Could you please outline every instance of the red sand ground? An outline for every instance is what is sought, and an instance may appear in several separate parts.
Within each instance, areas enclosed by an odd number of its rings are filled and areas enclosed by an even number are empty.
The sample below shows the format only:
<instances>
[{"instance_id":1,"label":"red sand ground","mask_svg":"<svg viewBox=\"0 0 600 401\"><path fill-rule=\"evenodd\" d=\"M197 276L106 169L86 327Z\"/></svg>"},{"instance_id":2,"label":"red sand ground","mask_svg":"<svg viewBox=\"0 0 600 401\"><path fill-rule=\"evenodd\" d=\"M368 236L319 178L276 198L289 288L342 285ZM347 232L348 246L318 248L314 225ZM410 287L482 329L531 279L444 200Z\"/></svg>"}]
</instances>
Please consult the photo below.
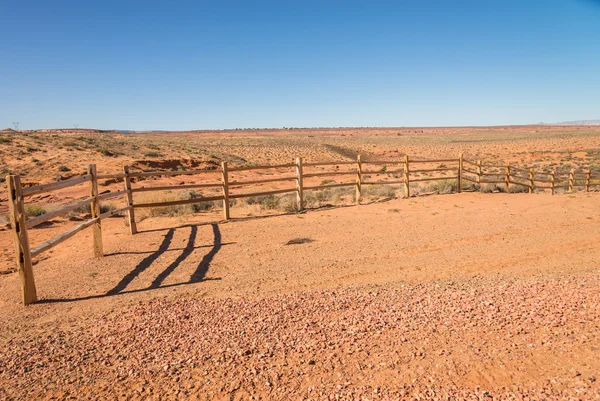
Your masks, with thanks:
<instances>
[{"instance_id":1,"label":"red sand ground","mask_svg":"<svg viewBox=\"0 0 600 401\"><path fill-rule=\"evenodd\" d=\"M210 225L206 216L147 219L140 223L141 233L130 237L121 218L104 221L105 258L92 259L89 230L57 247L34 267L41 303L25 308L21 307L17 274L0 275L0 397L7 399L117 399L493 399L600 399L600 271L600 196L596 193L551 196L547 194L464 194L422 197L359 206L311 211L303 214L239 220ZM34 242L61 230L63 226L31 231ZM310 238L311 242L285 246L292 238Z\"/></svg>"}]
</instances>

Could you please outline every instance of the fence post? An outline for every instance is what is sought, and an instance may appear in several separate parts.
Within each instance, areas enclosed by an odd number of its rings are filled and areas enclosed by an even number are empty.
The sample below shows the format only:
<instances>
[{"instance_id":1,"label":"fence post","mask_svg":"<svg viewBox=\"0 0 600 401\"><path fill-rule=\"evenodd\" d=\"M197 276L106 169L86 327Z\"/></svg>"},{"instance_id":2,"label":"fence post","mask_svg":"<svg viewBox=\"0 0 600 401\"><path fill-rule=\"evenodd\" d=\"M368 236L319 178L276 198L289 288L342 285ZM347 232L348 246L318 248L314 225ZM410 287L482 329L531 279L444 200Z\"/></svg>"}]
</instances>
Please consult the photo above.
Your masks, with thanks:
<instances>
[{"instance_id":1,"label":"fence post","mask_svg":"<svg viewBox=\"0 0 600 401\"><path fill-rule=\"evenodd\" d=\"M529 193L534 193L535 187L535 170L534 168L530 168L529 173L529 179L530 183L529 188Z\"/></svg>"},{"instance_id":2,"label":"fence post","mask_svg":"<svg viewBox=\"0 0 600 401\"><path fill-rule=\"evenodd\" d=\"M296 157L296 175L297 197L297 205L298 211L302 211L304 209L303 190L303 164L302 157Z\"/></svg>"},{"instance_id":3,"label":"fence post","mask_svg":"<svg viewBox=\"0 0 600 401\"><path fill-rule=\"evenodd\" d=\"M569 173L569 177L568 190L569 192L573 192L574 182L574 169L571 169Z\"/></svg>"},{"instance_id":4,"label":"fence post","mask_svg":"<svg viewBox=\"0 0 600 401\"><path fill-rule=\"evenodd\" d=\"M505 192L507 193L509 192L510 174L510 165L508 162L506 166L505 185Z\"/></svg>"},{"instance_id":5,"label":"fence post","mask_svg":"<svg viewBox=\"0 0 600 401\"><path fill-rule=\"evenodd\" d=\"M587 173L586 180L586 192L589 192L591 177L591 169L589 169Z\"/></svg>"},{"instance_id":6,"label":"fence post","mask_svg":"<svg viewBox=\"0 0 600 401\"><path fill-rule=\"evenodd\" d=\"M404 168L404 194L405 198L409 198L410 196L409 181L409 159L408 155L405 155Z\"/></svg>"},{"instance_id":7,"label":"fence post","mask_svg":"<svg viewBox=\"0 0 600 401\"><path fill-rule=\"evenodd\" d=\"M360 153L357 157L357 167L356 188L356 204L360 204L361 199L362 185L362 166L361 157Z\"/></svg>"},{"instance_id":8,"label":"fence post","mask_svg":"<svg viewBox=\"0 0 600 401\"><path fill-rule=\"evenodd\" d=\"M458 177L458 185L457 192L460 193L462 192L462 180L463 160L463 153L461 153L460 152L458 162L459 160Z\"/></svg>"},{"instance_id":9,"label":"fence post","mask_svg":"<svg viewBox=\"0 0 600 401\"><path fill-rule=\"evenodd\" d=\"M87 172L91 177L90 186L90 196L94 197L90 204L90 207L92 219L98 219L93 225L93 239L94 257L103 257L103 251L102 230L100 217L100 206L97 173L97 169L95 164L89 164Z\"/></svg>"},{"instance_id":10,"label":"fence post","mask_svg":"<svg viewBox=\"0 0 600 401\"><path fill-rule=\"evenodd\" d=\"M8 196L11 226L11 231L13 232L13 236L17 266L21 283L22 295L22 300L24 305L29 305L37 300L36 288L33 274L31 256L26 225L26 218L24 208L24 198L22 194L22 188L19 175L9 175L6 180L8 184Z\"/></svg>"},{"instance_id":11,"label":"fence post","mask_svg":"<svg viewBox=\"0 0 600 401\"><path fill-rule=\"evenodd\" d=\"M129 171L129 166L124 166L123 169L125 176L124 178L125 188L127 192L127 200L129 208L128 213L128 221L131 235L137 234L137 228L135 220L135 214L133 204L133 195L131 185L131 179Z\"/></svg>"},{"instance_id":12,"label":"fence post","mask_svg":"<svg viewBox=\"0 0 600 401\"><path fill-rule=\"evenodd\" d=\"M550 176L551 176L551 195L554 195L555 193L555 180L556 170L553 170Z\"/></svg>"},{"instance_id":13,"label":"fence post","mask_svg":"<svg viewBox=\"0 0 600 401\"><path fill-rule=\"evenodd\" d=\"M481 185L482 167L482 162L483 161L479 160L477 162L478 169L477 167L477 184L480 185Z\"/></svg>"},{"instance_id":14,"label":"fence post","mask_svg":"<svg viewBox=\"0 0 600 401\"><path fill-rule=\"evenodd\" d=\"M229 192L228 175L228 166L226 161L223 161L221 165L222 167L222 178L223 200L223 211L225 220L229 220L230 218Z\"/></svg>"}]
</instances>

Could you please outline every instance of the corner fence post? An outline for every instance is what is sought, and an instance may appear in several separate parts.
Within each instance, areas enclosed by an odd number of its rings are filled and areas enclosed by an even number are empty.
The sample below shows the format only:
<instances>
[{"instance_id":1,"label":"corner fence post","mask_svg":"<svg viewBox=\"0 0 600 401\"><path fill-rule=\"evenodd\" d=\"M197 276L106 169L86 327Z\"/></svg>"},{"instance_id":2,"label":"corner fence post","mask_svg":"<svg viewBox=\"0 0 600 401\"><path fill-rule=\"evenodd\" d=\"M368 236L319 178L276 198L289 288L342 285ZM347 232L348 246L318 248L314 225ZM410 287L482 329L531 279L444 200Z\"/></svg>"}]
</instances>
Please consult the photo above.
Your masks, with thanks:
<instances>
[{"instance_id":1,"label":"corner fence post","mask_svg":"<svg viewBox=\"0 0 600 401\"><path fill-rule=\"evenodd\" d=\"M409 178L409 156L405 154L404 167L404 195L405 199L410 197Z\"/></svg>"},{"instance_id":2,"label":"corner fence post","mask_svg":"<svg viewBox=\"0 0 600 401\"><path fill-rule=\"evenodd\" d=\"M357 167L356 188L356 204L360 204L361 199L362 187L362 166L361 157L360 153L357 157Z\"/></svg>"},{"instance_id":3,"label":"corner fence post","mask_svg":"<svg viewBox=\"0 0 600 401\"><path fill-rule=\"evenodd\" d=\"M574 182L574 169L571 169L569 173L569 177L568 190L569 192L573 192Z\"/></svg>"},{"instance_id":4,"label":"corner fence post","mask_svg":"<svg viewBox=\"0 0 600 401\"><path fill-rule=\"evenodd\" d=\"M230 218L229 192L228 173L228 166L226 161L223 161L221 165L222 167L222 178L223 200L223 206L224 220L229 220Z\"/></svg>"},{"instance_id":5,"label":"corner fence post","mask_svg":"<svg viewBox=\"0 0 600 401\"><path fill-rule=\"evenodd\" d=\"M95 198L90 202L90 207L92 219L97 219L93 225L93 239L94 257L103 257L103 251L102 232L100 216L100 206L97 173L97 169L95 164L89 164L87 172L91 177L90 184L90 196Z\"/></svg>"},{"instance_id":6,"label":"corner fence post","mask_svg":"<svg viewBox=\"0 0 600 401\"><path fill-rule=\"evenodd\" d=\"M297 207L298 211L304 210L303 184L303 162L302 157L296 157L296 176L297 198Z\"/></svg>"},{"instance_id":7,"label":"corner fence post","mask_svg":"<svg viewBox=\"0 0 600 401\"><path fill-rule=\"evenodd\" d=\"M590 187L591 175L591 169L589 169L586 176L586 187L585 191L588 192L589 192Z\"/></svg>"},{"instance_id":8,"label":"corner fence post","mask_svg":"<svg viewBox=\"0 0 600 401\"><path fill-rule=\"evenodd\" d=\"M128 214L128 221L131 235L137 234L137 228L135 220L135 216L133 199L133 195L131 185L131 179L129 171L129 166L124 166L123 169L125 176L124 178L125 188L127 192L127 202L129 207Z\"/></svg>"},{"instance_id":9,"label":"corner fence post","mask_svg":"<svg viewBox=\"0 0 600 401\"><path fill-rule=\"evenodd\" d=\"M535 187L535 170L534 168L530 168L529 173L529 193L534 193Z\"/></svg>"},{"instance_id":10,"label":"corner fence post","mask_svg":"<svg viewBox=\"0 0 600 401\"><path fill-rule=\"evenodd\" d=\"M32 263L27 230L26 225L26 218L24 208L24 198L21 185L20 176L16 175L8 175L6 179L8 186L8 196L11 227L14 242L17 267L21 283L22 295L22 300L24 305L28 305L37 301L37 296L32 267Z\"/></svg>"},{"instance_id":11,"label":"corner fence post","mask_svg":"<svg viewBox=\"0 0 600 401\"><path fill-rule=\"evenodd\" d=\"M459 156L458 163L459 161L458 176L458 183L457 192L460 193L462 192L462 181L463 161L463 153L460 153Z\"/></svg>"},{"instance_id":12,"label":"corner fence post","mask_svg":"<svg viewBox=\"0 0 600 401\"><path fill-rule=\"evenodd\" d=\"M551 195L554 195L555 193L555 182L556 170L553 170L550 176L551 176Z\"/></svg>"},{"instance_id":13,"label":"corner fence post","mask_svg":"<svg viewBox=\"0 0 600 401\"><path fill-rule=\"evenodd\" d=\"M506 166L505 183L505 192L507 193L509 192L510 174L510 166L509 162Z\"/></svg>"}]
</instances>

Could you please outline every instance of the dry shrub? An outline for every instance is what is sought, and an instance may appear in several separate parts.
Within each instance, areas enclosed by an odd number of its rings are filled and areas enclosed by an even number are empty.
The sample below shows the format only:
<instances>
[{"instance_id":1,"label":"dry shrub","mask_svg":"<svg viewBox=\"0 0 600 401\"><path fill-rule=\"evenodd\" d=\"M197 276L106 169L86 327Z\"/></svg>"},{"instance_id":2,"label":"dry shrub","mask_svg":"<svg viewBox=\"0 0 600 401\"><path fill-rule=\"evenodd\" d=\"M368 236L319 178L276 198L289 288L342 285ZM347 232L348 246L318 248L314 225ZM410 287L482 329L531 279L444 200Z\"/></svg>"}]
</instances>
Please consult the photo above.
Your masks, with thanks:
<instances>
[{"instance_id":1,"label":"dry shrub","mask_svg":"<svg viewBox=\"0 0 600 401\"><path fill-rule=\"evenodd\" d=\"M452 193L457 191L458 185L458 179L442 179L442 180L430 182L427 186L428 192L436 192L440 194L447 194Z\"/></svg>"},{"instance_id":2,"label":"dry shrub","mask_svg":"<svg viewBox=\"0 0 600 401\"><path fill-rule=\"evenodd\" d=\"M141 209L140 213L140 217L147 217L178 216L196 213L210 210L217 206L217 201L207 201L197 203L182 205L163 206L159 207L152 207ZM139 201L139 203L159 203L176 201L180 200L197 199L202 199L203 195L197 191L188 190L178 193L170 191L164 192L163 191L151 192L142 197Z\"/></svg>"},{"instance_id":3,"label":"dry shrub","mask_svg":"<svg viewBox=\"0 0 600 401\"><path fill-rule=\"evenodd\" d=\"M480 190L482 193L505 192L505 186L502 184L481 184L480 186Z\"/></svg>"},{"instance_id":4,"label":"dry shrub","mask_svg":"<svg viewBox=\"0 0 600 401\"><path fill-rule=\"evenodd\" d=\"M523 186L519 185L510 185L509 188L509 193L523 193L528 192L528 187Z\"/></svg>"},{"instance_id":5,"label":"dry shrub","mask_svg":"<svg viewBox=\"0 0 600 401\"><path fill-rule=\"evenodd\" d=\"M480 186L479 184L470 182L463 180L462 185L462 190L465 191L478 191L480 190Z\"/></svg>"},{"instance_id":6,"label":"dry shrub","mask_svg":"<svg viewBox=\"0 0 600 401\"><path fill-rule=\"evenodd\" d=\"M25 204L24 206L24 210L27 217L35 217L40 216L46 213L46 209L41 206L33 204Z\"/></svg>"},{"instance_id":7,"label":"dry shrub","mask_svg":"<svg viewBox=\"0 0 600 401\"><path fill-rule=\"evenodd\" d=\"M326 204L343 204L345 200L355 201L355 191L354 187L342 187L338 188L334 188L319 190L304 191L304 202L306 207L317 207Z\"/></svg>"},{"instance_id":8,"label":"dry shrub","mask_svg":"<svg viewBox=\"0 0 600 401\"><path fill-rule=\"evenodd\" d=\"M273 210L278 208L280 201L281 197L278 197L274 195L265 195L263 196L253 196L244 198L244 202L249 205L259 205L262 210Z\"/></svg>"},{"instance_id":9,"label":"dry shrub","mask_svg":"<svg viewBox=\"0 0 600 401\"><path fill-rule=\"evenodd\" d=\"M296 196L285 196L280 199L279 206L280 210L282 210L289 213L297 213L301 211L299 207L298 206L298 202Z\"/></svg>"},{"instance_id":10,"label":"dry shrub","mask_svg":"<svg viewBox=\"0 0 600 401\"><path fill-rule=\"evenodd\" d=\"M91 214L91 204L86 204L75 209L68 214L69 217L73 217L81 215L87 215ZM115 210L116 210L116 206L110 203L101 203L100 206L100 212L101 214Z\"/></svg>"},{"instance_id":11,"label":"dry shrub","mask_svg":"<svg viewBox=\"0 0 600 401\"><path fill-rule=\"evenodd\" d=\"M363 185L361 194L363 197L376 198L391 198L395 197L396 192L399 188L398 186L386 185L382 184L380 185Z\"/></svg>"}]
</instances>

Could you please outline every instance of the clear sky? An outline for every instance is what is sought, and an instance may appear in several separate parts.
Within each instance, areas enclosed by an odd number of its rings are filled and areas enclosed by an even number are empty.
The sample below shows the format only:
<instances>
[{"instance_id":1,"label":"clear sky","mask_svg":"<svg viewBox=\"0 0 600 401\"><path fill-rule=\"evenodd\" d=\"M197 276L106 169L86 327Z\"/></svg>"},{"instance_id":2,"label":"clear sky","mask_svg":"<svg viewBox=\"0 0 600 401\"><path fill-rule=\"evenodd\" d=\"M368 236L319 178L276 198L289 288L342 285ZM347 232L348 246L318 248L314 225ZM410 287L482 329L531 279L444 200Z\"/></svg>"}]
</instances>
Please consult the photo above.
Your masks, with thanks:
<instances>
[{"instance_id":1,"label":"clear sky","mask_svg":"<svg viewBox=\"0 0 600 401\"><path fill-rule=\"evenodd\" d=\"M600 0L502 0L290 1L122 1L1 0L0 13L0 128L12 126L12 121L20 121L20 129L69 127L172 130L251 127L424 126L519 124L600 118Z\"/></svg>"}]
</instances>

